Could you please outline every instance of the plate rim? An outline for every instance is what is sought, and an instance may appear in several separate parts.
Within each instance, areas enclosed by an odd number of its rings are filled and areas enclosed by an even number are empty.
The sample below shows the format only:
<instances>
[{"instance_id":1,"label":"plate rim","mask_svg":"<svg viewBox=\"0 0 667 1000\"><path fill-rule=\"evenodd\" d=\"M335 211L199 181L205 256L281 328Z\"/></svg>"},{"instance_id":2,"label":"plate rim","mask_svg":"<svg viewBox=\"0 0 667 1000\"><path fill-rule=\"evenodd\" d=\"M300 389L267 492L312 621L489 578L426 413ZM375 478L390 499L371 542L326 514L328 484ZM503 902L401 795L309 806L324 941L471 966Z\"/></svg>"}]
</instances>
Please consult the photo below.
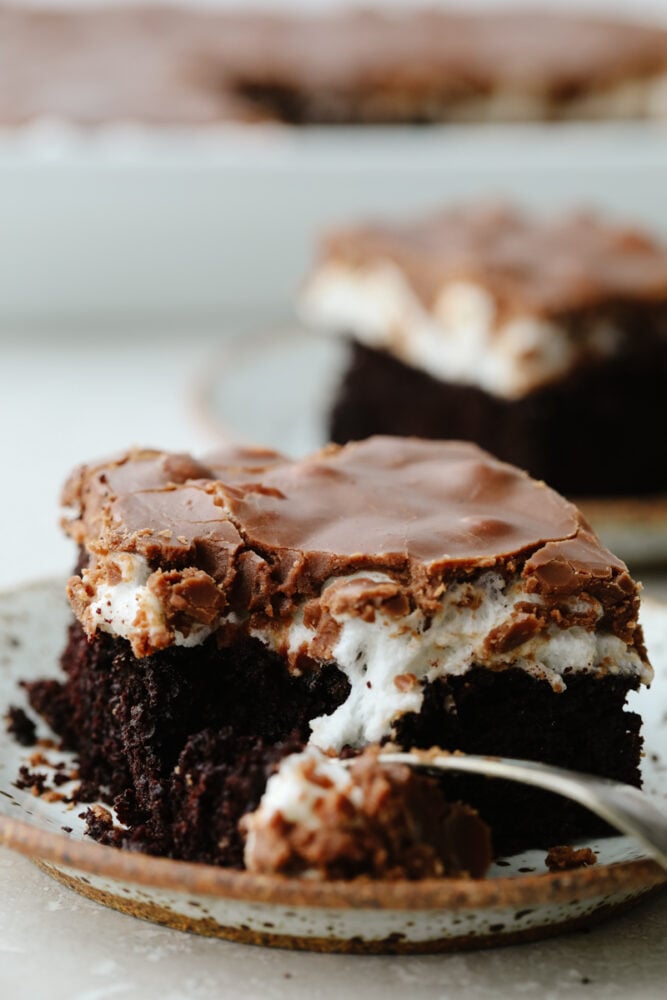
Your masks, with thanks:
<instances>
[{"instance_id":1,"label":"plate rim","mask_svg":"<svg viewBox=\"0 0 667 1000\"><path fill-rule=\"evenodd\" d=\"M643 893L667 884L667 873L653 860L646 858L568 871L489 879L452 879L319 881L276 875L258 875L243 871L155 856L90 842L69 840L66 834L45 830L34 824L0 815L0 845L29 858L119 881L196 896L202 895L251 903L338 909L417 910L489 909L570 901L574 891L581 900L623 892Z\"/></svg>"},{"instance_id":2,"label":"plate rim","mask_svg":"<svg viewBox=\"0 0 667 1000\"><path fill-rule=\"evenodd\" d=\"M83 840L73 840L64 832L49 830L31 822L0 813L0 845L29 858L112 879L180 893L215 897L250 903L335 909L416 910L492 909L516 906L552 904L571 900L574 891L581 900L623 892L638 895L667 884L667 873L658 863L647 857L570 870L493 878L433 878L418 880L384 880L365 878L350 880L316 880L278 875L264 875L206 864L156 856ZM60 588L64 577L46 577L0 589L0 604L7 598L15 598L18 592ZM647 597L644 602L667 610L667 604ZM0 745L11 736L2 733Z\"/></svg>"}]
</instances>

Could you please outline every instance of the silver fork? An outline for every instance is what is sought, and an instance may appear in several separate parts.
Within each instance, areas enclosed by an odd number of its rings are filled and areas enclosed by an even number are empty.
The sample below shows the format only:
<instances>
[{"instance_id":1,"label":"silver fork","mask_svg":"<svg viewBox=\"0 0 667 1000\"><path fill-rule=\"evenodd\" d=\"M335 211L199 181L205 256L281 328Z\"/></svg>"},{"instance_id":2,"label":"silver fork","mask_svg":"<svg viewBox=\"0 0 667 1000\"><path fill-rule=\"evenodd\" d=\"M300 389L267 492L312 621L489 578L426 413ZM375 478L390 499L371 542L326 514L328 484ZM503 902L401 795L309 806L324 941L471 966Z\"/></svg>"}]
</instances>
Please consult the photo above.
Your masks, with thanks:
<instances>
[{"instance_id":1,"label":"silver fork","mask_svg":"<svg viewBox=\"0 0 667 1000\"><path fill-rule=\"evenodd\" d=\"M632 786L611 780L526 760L458 754L450 754L446 752L411 750L407 751L384 751L379 756L379 762L390 764L403 764L424 770L465 772L524 783L559 794L580 804L599 816L622 833L639 840L651 857L667 870L667 816L658 809L645 793Z\"/></svg>"}]
</instances>

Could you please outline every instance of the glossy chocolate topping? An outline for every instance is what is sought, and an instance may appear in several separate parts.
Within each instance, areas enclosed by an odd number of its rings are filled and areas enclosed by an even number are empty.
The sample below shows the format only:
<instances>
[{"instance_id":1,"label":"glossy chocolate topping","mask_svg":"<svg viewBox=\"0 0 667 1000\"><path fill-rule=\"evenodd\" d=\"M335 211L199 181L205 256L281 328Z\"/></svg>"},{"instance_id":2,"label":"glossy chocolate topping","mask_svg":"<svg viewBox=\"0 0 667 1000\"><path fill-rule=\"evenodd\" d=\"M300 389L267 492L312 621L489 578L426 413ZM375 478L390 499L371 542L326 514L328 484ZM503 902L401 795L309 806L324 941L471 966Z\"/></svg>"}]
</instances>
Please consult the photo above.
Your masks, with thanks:
<instances>
[{"instance_id":1,"label":"glossy chocolate topping","mask_svg":"<svg viewBox=\"0 0 667 1000\"><path fill-rule=\"evenodd\" d=\"M230 488L222 484L217 488L235 524L241 526L245 540L256 549L287 549L310 555L325 554L343 564L371 559L375 565L399 566L417 562L430 568L505 556L533 547L537 542L575 534L579 525L575 508L563 501L554 492L467 444L378 437L362 442L326 450L300 462L282 464L262 475L263 490Z\"/></svg>"},{"instance_id":2,"label":"glossy chocolate topping","mask_svg":"<svg viewBox=\"0 0 667 1000\"><path fill-rule=\"evenodd\" d=\"M531 216L511 206L451 207L405 225L369 225L334 232L325 240L322 255L324 261L339 261L349 266L363 268L385 262L394 263L423 302L431 308L443 286L450 281L463 280L479 284L491 292L503 312L511 314L552 316L598 306L643 301L667 303L667 248L640 230L610 223L592 212L579 212L551 219Z\"/></svg>"},{"instance_id":3,"label":"glossy chocolate topping","mask_svg":"<svg viewBox=\"0 0 667 1000\"><path fill-rule=\"evenodd\" d=\"M273 15L188 8L131 7L64 10L4 6L0 12L0 122L18 123L45 116L85 124L126 120L157 124L205 124L223 120L271 117L301 121L401 121L446 119L457 102L493 95L495 91L533 95L551 102L541 112L556 115L568 102L623 81L652 77L667 68L667 32L660 27L566 14L525 11L471 13L422 10Z\"/></svg>"},{"instance_id":4,"label":"glossy chocolate topping","mask_svg":"<svg viewBox=\"0 0 667 1000\"><path fill-rule=\"evenodd\" d=\"M522 572L529 590L557 603L589 589L605 608L612 609L620 629L636 620L637 591L623 563L603 548L577 509L546 486L468 443L380 437L340 447L330 446L308 458L292 462L272 452L233 449L216 454L202 464L187 456L137 450L122 458L79 469L68 483L64 499L77 513L65 527L91 554L91 566L107 566L117 552L136 553L183 586L182 571L197 575L197 588L219 589L221 601L241 613L254 610L268 615L289 615L300 601L320 594L325 581L363 571L378 571L390 577L389 584L363 583L368 600L401 600L404 606L430 607L449 581L492 567L503 573ZM331 600L343 598L331 587ZM394 580L391 594L383 592Z\"/></svg>"}]
</instances>

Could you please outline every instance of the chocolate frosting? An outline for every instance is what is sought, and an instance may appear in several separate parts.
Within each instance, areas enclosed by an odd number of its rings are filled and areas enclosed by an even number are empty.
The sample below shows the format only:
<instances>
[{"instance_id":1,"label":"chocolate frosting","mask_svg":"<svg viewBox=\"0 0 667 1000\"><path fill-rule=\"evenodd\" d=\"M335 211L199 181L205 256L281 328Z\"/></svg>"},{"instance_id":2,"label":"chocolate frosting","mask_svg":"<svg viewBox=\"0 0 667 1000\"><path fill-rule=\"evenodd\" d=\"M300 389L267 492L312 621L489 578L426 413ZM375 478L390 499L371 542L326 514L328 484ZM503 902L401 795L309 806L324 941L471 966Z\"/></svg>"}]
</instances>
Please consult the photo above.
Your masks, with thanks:
<instances>
[{"instance_id":1,"label":"chocolate frosting","mask_svg":"<svg viewBox=\"0 0 667 1000\"><path fill-rule=\"evenodd\" d=\"M486 97L494 93L536 95L552 103L546 112L556 115L569 101L627 79L641 79L663 71L667 63L667 30L659 26L564 12L534 10L466 11L423 9L411 10L340 12L320 17L273 17L260 58L238 63L234 73L245 86L244 93L270 96L270 89L292 99L292 109L305 120L318 115L323 118L349 117L372 121L373 114L400 117L402 107L407 121L447 118L449 107L468 98Z\"/></svg>"},{"instance_id":2,"label":"chocolate frosting","mask_svg":"<svg viewBox=\"0 0 667 1000\"><path fill-rule=\"evenodd\" d=\"M17 123L52 115L83 124L127 120L158 124L205 124L224 120L295 116L299 121L444 119L457 101L493 95L495 91L544 96L553 103L552 115L571 99L612 86L615 82L657 75L667 67L667 32L661 27L572 14L523 10L475 13L420 10L381 12L347 11L320 15L255 13L169 8L113 7L84 10L36 10L7 6L0 9L0 122Z\"/></svg>"},{"instance_id":3,"label":"chocolate frosting","mask_svg":"<svg viewBox=\"0 0 667 1000\"><path fill-rule=\"evenodd\" d=\"M579 211L550 219L530 215L508 205L450 207L404 225L371 224L333 232L323 241L322 259L361 269L388 262L397 266L411 287L428 308L432 307L444 284L462 279L481 285L493 295L502 314L552 317L590 308L645 301L667 303L667 248L639 229L611 223L592 212Z\"/></svg>"},{"instance_id":4,"label":"chocolate frosting","mask_svg":"<svg viewBox=\"0 0 667 1000\"><path fill-rule=\"evenodd\" d=\"M575 534L578 526L577 511L544 485L497 461L467 443L378 437L341 448L330 448L299 462L281 464L262 475L262 491L254 487L230 488L222 482L215 490L236 524L241 526L246 542L259 551L288 550L316 560L323 557L336 563L344 573L355 570L356 564L371 562L376 567L405 567L415 563L437 572L453 563L466 564L501 558L533 547L538 542Z\"/></svg>"},{"instance_id":5,"label":"chocolate frosting","mask_svg":"<svg viewBox=\"0 0 667 1000\"><path fill-rule=\"evenodd\" d=\"M539 593L545 605L562 618L569 597L590 594L601 604L607 628L643 649L637 624L638 594L624 564L602 546L579 511L548 487L468 443L377 437L340 447L330 446L304 460L290 461L273 452L231 448L199 462L188 456L145 450L77 470L66 486L64 500L76 510L66 529L91 555L86 585L75 577L69 591L78 614L91 596L90 586L98 572L108 581L116 552L144 555L156 577L152 585L163 606L207 624L223 609L279 620L293 614L296 606L321 596L323 586L334 578L377 571L390 579L343 580L327 590L329 603L343 601L363 616L380 604L404 612L411 607L434 610L447 583L493 568L503 574L523 573L529 593ZM324 612L324 599L315 611L306 604L307 615Z\"/></svg>"}]
</instances>

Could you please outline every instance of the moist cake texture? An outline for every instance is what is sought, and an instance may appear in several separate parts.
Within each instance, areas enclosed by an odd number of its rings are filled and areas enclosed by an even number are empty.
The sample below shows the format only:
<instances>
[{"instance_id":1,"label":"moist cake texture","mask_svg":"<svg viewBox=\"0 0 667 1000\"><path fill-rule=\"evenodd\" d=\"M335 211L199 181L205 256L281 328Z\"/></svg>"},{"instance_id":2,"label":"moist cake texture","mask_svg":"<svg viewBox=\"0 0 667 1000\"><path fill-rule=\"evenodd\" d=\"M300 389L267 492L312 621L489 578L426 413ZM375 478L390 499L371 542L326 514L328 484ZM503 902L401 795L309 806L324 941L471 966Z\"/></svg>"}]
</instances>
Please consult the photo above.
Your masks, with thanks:
<instances>
[{"instance_id":1,"label":"moist cake texture","mask_svg":"<svg viewBox=\"0 0 667 1000\"><path fill-rule=\"evenodd\" d=\"M154 125L207 125L222 121L273 120L294 123L371 123L582 118L617 118L663 116L667 105L667 31L664 26L565 13L523 10L472 12L419 9L384 11L351 10L317 14L206 10L183 7L97 7L91 10L37 9L7 5L0 12L0 122L11 125L46 117L86 125L130 121Z\"/></svg>"},{"instance_id":2,"label":"moist cake texture","mask_svg":"<svg viewBox=\"0 0 667 1000\"><path fill-rule=\"evenodd\" d=\"M380 433L462 438L474 441L572 496L595 496L661 493L667 486L667 473L655 459L649 435L637 435L636 428L661 422L661 400L667 387L667 249L644 231L612 223L593 213L575 212L551 219L534 216L506 204L448 208L413 222L393 225L371 224L332 232L323 242L319 260L303 290L299 308L309 326L352 338L351 360L334 405L330 429L332 439L341 442ZM616 456L633 453L632 476Z\"/></svg>"},{"instance_id":3,"label":"moist cake texture","mask_svg":"<svg viewBox=\"0 0 667 1000\"><path fill-rule=\"evenodd\" d=\"M81 775L115 804L124 829L91 815L91 831L103 839L181 857L264 869L270 857L281 870L350 876L361 872L416 875L480 870L479 855L462 866L451 839L439 840L429 820L415 838L413 823L385 838L381 816L410 815L422 799L423 779L384 768L367 749L387 743L541 759L639 784L640 718L624 709L626 694L652 678L638 618L639 594L624 564L604 549L578 510L546 486L468 443L380 437L342 447L331 446L299 462L259 449L229 449L204 459L144 449L76 470L65 488L66 529L81 549L79 568L67 586L75 617L62 661L67 680L32 685L31 703L79 754ZM600 825L572 805L520 786L449 776L433 786L433 810L474 828L475 843L484 844L482 820L492 825L495 851L564 841ZM294 828L320 774L328 791L320 805L336 838ZM351 789L359 783L376 792L376 809ZM366 843L356 859L331 847ZM348 769L339 759L362 754Z\"/></svg>"}]
</instances>

